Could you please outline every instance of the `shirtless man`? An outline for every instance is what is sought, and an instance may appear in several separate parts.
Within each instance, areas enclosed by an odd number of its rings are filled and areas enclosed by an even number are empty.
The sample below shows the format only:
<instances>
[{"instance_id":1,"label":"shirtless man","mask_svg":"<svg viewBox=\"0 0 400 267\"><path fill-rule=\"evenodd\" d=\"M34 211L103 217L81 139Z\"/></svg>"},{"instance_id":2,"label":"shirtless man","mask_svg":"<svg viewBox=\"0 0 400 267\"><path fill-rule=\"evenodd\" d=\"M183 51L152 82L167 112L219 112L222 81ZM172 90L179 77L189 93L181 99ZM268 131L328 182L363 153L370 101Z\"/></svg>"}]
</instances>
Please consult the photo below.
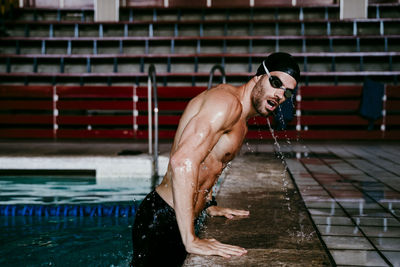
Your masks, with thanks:
<instances>
[{"instance_id":1,"label":"shirtless man","mask_svg":"<svg viewBox=\"0 0 400 267\"><path fill-rule=\"evenodd\" d=\"M194 225L196 219L204 209L211 216L224 216L228 218L249 215L249 211L226 208L216 206L215 202L211 202L211 190L227 163L232 160L240 148L247 132L247 120L255 115L267 116L273 113L278 106L291 96L300 76L300 71L298 65L290 55L285 53L274 53L265 59L257 70L257 74L247 83L239 87L222 84L212 89L201 93L190 101L181 118L170 154L170 160L167 172L159 186L154 191L147 195L138 209L133 230L133 266L181 266L188 252L200 255L217 255L228 258L232 256L240 256L247 253L246 249L240 247L221 243L214 239L201 239L196 236Z\"/></svg>"}]
</instances>

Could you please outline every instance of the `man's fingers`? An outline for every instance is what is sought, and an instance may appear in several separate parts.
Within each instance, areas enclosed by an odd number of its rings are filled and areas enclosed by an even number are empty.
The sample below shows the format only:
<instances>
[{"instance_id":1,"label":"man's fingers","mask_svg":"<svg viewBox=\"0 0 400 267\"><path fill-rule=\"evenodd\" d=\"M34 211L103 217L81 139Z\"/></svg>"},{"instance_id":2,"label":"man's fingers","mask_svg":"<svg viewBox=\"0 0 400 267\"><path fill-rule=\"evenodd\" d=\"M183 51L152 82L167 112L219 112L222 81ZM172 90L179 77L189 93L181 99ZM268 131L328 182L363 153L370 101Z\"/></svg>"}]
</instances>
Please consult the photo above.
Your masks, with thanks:
<instances>
[{"instance_id":1,"label":"man's fingers","mask_svg":"<svg viewBox=\"0 0 400 267\"><path fill-rule=\"evenodd\" d=\"M224 216L229 219L233 219L234 216L249 216L250 212L246 210L241 210L235 209L225 208L214 206L207 208L207 211L210 216Z\"/></svg>"},{"instance_id":2,"label":"man's fingers","mask_svg":"<svg viewBox=\"0 0 400 267\"><path fill-rule=\"evenodd\" d=\"M231 255L239 256L247 253L247 251L241 248L219 248L222 250L226 253L230 254Z\"/></svg>"},{"instance_id":3,"label":"man's fingers","mask_svg":"<svg viewBox=\"0 0 400 267\"><path fill-rule=\"evenodd\" d=\"M232 256L241 256L247 253L247 251L243 248L237 246L226 244L224 244L214 239L199 239L192 244L194 246L187 247L187 252L202 255L216 255L221 256L225 258L229 258Z\"/></svg>"},{"instance_id":4,"label":"man's fingers","mask_svg":"<svg viewBox=\"0 0 400 267\"><path fill-rule=\"evenodd\" d=\"M217 241L218 243L215 244L218 249L224 251L224 253L227 253L231 255L242 255L248 252L243 248L237 246L226 244L221 243Z\"/></svg>"},{"instance_id":5,"label":"man's fingers","mask_svg":"<svg viewBox=\"0 0 400 267\"><path fill-rule=\"evenodd\" d=\"M210 239L208 240L213 241L214 245L216 248L229 249L240 251L247 251L243 248L235 245L233 245L222 243L220 242L215 239Z\"/></svg>"},{"instance_id":6,"label":"man's fingers","mask_svg":"<svg viewBox=\"0 0 400 267\"><path fill-rule=\"evenodd\" d=\"M232 210L232 214L235 215L249 215L250 213L249 211L245 210Z\"/></svg>"},{"instance_id":7,"label":"man's fingers","mask_svg":"<svg viewBox=\"0 0 400 267\"><path fill-rule=\"evenodd\" d=\"M228 218L232 218L233 216L231 215L238 216L247 216L251 213L248 212L250 211L242 210L226 209L224 214L223 215Z\"/></svg>"},{"instance_id":8,"label":"man's fingers","mask_svg":"<svg viewBox=\"0 0 400 267\"><path fill-rule=\"evenodd\" d=\"M235 256L241 256L247 253L247 251L237 250L238 249L224 248L219 248L215 250L216 254L226 258L228 257Z\"/></svg>"},{"instance_id":9,"label":"man's fingers","mask_svg":"<svg viewBox=\"0 0 400 267\"><path fill-rule=\"evenodd\" d=\"M228 213L229 214L225 214L224 216L229 219L232 219L234 216L233 215Z\"/></svg>"},{"instance_id":10,"label":"man's fingers","mask_svg":"<svg viewBox=\"0 0 400 267\"><path fill-rule=\"evenodd\" d=\"M230 255L229 254L224 252L224 251L219 250L217 254L217 255L221 256L225 258L229 258L232 256Z\"/></svg>"}]
</instances>

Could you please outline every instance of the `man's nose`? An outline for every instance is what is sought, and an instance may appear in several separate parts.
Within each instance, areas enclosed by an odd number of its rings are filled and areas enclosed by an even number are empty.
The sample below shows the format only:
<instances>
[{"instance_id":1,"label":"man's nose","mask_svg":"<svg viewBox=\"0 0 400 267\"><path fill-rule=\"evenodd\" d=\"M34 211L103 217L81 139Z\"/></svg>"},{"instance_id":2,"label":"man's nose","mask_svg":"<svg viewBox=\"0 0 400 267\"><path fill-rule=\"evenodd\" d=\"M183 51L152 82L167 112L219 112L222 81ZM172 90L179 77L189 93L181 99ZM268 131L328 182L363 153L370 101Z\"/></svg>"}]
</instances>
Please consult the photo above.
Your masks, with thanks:
<instances>
[{"instance_id":1,"label":"man's nose","mask_svg":"<svg viewBox=\"0 0 400 267\"><path fill-rule=\"evenodd\" d=\"M278 100L279 103L280 101L280 100L284 98L284 90L280 89L281 88L276 88L274 94L274 95Z\"/></svg>"}]
</instances>

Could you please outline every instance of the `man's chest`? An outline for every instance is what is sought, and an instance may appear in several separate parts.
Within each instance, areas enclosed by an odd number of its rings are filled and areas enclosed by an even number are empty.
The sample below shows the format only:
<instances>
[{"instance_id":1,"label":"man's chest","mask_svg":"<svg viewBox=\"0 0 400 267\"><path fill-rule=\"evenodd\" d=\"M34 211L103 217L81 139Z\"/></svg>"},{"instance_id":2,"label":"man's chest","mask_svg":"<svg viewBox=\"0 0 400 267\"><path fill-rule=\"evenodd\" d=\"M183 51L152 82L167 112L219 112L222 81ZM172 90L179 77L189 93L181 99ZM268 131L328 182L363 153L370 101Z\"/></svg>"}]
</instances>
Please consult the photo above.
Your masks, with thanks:
<instances>
[{"instance_id":1,"label":"man's chest","mask_svg":"<svg viewBox=\"0 0 400 267\"><path fill-rule=\"evenodd\" d=\"M236 154L240 149L244 139L247 132L247 128L246 124L238 124L230 131L222 135L218 142L213 149L213 153L217 160L223 163L226 163L232 160Z\"/></svg>"}]
</instances>

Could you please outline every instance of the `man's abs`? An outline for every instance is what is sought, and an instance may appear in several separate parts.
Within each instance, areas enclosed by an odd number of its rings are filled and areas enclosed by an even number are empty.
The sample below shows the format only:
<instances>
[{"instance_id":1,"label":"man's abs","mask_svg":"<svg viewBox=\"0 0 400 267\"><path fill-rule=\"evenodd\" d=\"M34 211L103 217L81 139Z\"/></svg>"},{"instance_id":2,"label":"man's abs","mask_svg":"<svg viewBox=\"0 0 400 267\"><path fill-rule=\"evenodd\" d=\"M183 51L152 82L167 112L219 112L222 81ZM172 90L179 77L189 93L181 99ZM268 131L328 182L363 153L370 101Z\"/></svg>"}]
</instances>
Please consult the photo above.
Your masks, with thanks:
<instances>
[{"instance_id":1,"label":"man's abs","mask_svg":"<svg viewBox=\"0 0 400 267\"><path fill-rule=\"evenodd\" d=\"M204 162L200 164L199 168L199 172L198 179L197 183L192 185L195 187L194 204L194 212L196 216L203 210L208 195L217 180L223 169L226 165L218 161L207 157L207 158ZM168 166L168 170L161 183L156 189L157 193L163 198L165 202L173 208L174 208L173 200L172 181L172 172L170 166Z\"/></svg>"}]
</instances>

